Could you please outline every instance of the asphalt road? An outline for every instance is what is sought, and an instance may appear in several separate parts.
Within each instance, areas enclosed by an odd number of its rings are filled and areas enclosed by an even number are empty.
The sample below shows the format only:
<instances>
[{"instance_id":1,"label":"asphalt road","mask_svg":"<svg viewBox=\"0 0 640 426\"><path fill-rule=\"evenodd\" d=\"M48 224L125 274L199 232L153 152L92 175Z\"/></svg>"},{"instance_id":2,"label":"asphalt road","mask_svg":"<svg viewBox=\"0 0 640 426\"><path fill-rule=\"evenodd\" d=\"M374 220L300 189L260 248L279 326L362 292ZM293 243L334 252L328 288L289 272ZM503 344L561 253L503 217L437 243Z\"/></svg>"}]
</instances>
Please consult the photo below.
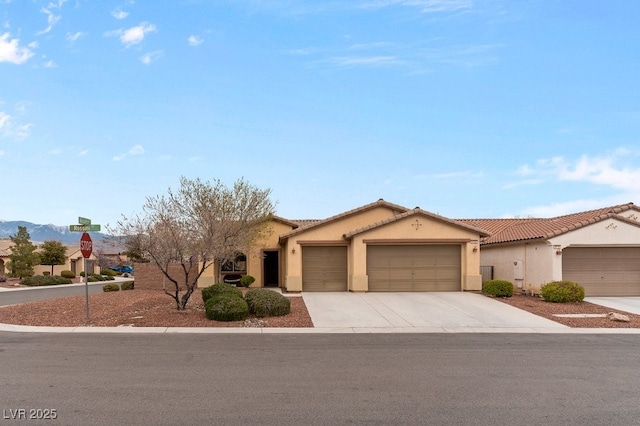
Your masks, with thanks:
<instances>
[{"instance_id":1,"label":"asphalt road","mask_svg":"<svg viewBox=\"0 0 640 426\"><path fill-rule=\"evenodd\" d=\"M70 296L85 295L85 285L80 285L66 286L58 286L38 287L7 291L0 291L0 306L5 306L10 305L51 299ZM88 283L89 290L89 294L95 294L103 292L102 288L107 282Z\"/></svg>"},{"instance_id":2,"label":"asphalt road","mask_svg":"<svg viewBox=\"0 0 640 426\"><path fill-rule=\"evenodd\" d=\"M449 334L285 334L279 335L205 334L29 334L1 332L0 337L0 424L128 425L237 424L291 425L390 424L474 425L636 425L640 423L640 335ZM56 420L11 419L24 410L25 416L51 414L54 409Z\"/></svg>"}]
</instances>

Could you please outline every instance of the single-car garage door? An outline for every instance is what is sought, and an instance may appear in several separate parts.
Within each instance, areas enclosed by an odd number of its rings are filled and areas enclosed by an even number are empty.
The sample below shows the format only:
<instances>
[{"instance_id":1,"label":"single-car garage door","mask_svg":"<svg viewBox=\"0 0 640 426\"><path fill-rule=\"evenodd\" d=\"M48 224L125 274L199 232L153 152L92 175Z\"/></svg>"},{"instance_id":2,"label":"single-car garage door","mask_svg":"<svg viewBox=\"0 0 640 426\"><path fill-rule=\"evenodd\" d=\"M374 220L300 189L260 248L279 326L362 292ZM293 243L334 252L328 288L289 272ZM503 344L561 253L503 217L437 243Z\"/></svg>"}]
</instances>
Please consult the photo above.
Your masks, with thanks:
<instances>
[{"instance_id":1,"label":"single-car garage door","mask_svg":"<svg viewBox=\"0 0 640 426\"><path fill-rule=\"evenodd\" d=\"M461 291L461 245L405 245L393 246L373 245L367 247L367 263L368 285L369 291Z\"/></svg>"},{"instance_id":2,"label":"single-car garage door","mask_svg":"<svg viewBox=\"0 0 640 426\"><path fill-rule=\"evenodd\" d=\"M640 296L640 247L567 247L562 252L562 265L563 279L576 282L584 287L586 296Z\"/></svg>"},{"instance_id":3,"label":"single-car garage door","mask_svg":"<svg viewBox=\"0 0 640 426\"><path fill-rule=\"evenodd\" d=\"M302 291L347 291L347 246L304 246L302 250Z\"/></svg>"}]
</instances>

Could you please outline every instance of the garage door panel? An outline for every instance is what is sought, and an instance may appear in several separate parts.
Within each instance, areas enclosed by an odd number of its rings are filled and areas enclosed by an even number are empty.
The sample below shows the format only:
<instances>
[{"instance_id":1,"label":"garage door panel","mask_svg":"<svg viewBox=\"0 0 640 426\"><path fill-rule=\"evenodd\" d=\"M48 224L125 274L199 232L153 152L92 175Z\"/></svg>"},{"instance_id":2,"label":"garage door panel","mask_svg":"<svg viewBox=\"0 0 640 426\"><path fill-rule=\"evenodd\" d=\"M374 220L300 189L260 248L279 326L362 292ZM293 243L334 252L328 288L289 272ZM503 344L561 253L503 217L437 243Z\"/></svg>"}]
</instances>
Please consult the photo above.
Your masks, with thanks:
<instances>
[{"instance_id":1,"label":"garage door panel","mask_svg":"<svg viewBox=\"0 0 640 426\"><path fill-rule=\"evenodd\" d=\"M302 248L302 271L303 291L347 291L347 248L344 246L311 246Z\"/></svg>"},{"instance_id":2,"label":"garage door panel","mask_svg":"<svg viewBox=\"0 0 640 426\"><path fill-rule=\"evenodd\" d=\"M640 247L569 247L563 250L563 279L577 282L584 287L586 296L640 296Z\"/></svg>"},{"instance_id":3,"label":"garage door panel","mask_svg":"<svg viewBox=\"0 0 640 426\"><path fill-rule=\"evenodd\" d=\"M406 246L368 246L367 251L367 270L369 285L369 291L459 291L461 287L461 249L459 245L429 245L417 246L410 245Z\"/></svg>"}]
</instances>

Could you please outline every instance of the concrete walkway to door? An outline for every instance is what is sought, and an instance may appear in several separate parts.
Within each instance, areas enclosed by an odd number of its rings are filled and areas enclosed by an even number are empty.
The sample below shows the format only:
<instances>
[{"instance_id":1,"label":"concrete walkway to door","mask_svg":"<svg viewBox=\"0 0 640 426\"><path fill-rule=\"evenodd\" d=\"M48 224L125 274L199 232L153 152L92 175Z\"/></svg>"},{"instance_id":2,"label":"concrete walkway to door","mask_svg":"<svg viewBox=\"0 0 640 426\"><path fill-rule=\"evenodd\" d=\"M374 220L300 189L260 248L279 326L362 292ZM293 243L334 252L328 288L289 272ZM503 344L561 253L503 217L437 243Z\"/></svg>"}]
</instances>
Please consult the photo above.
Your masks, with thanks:
<instances>
[{"instance_id":1,"label":"concrete walkway to door","mask_svg":"<svg viewBox=\"0 0 640 426\"><path fill-rule=\"evenodd\" d=\"M427 292L423 293L403 292L393 293L307 292L302 295L315 327L322 329L343 329L350 328L362 332L368 329L372 332L423 332L462 331L477 332L482 331L493 332L502 331L525 332L549 332L566 330L568 327L478 294L458 292Z\"/></svg>"}]
</instances>

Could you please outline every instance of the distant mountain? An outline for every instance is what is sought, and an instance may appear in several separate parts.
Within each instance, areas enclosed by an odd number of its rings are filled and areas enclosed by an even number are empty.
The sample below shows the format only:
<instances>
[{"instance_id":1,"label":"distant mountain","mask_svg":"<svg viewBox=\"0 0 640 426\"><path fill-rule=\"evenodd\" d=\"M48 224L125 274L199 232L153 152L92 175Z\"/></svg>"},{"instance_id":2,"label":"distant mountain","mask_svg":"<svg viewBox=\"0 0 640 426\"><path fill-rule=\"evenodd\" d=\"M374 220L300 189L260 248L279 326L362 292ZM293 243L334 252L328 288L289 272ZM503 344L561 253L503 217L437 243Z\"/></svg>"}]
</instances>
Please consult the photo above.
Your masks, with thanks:
<instances>
[{"instance_id":1,"label":"distant mountain","mask_svg":"<svg viewBox=\"0 0 640 426\"><path fill-rule=\"evenodd\" d=\"M81 233L69 231L68 226L58 226L50 224L46 225L41 225L23 221L0 221L0 238L7 238L17 234L19 226L25 226L33 243L41 243L48 240L55 240L65 244L79 245ZM102 241L107 235L97 232L90 232L92 240L96 242Z\"/></svg>"}]
</instances>

